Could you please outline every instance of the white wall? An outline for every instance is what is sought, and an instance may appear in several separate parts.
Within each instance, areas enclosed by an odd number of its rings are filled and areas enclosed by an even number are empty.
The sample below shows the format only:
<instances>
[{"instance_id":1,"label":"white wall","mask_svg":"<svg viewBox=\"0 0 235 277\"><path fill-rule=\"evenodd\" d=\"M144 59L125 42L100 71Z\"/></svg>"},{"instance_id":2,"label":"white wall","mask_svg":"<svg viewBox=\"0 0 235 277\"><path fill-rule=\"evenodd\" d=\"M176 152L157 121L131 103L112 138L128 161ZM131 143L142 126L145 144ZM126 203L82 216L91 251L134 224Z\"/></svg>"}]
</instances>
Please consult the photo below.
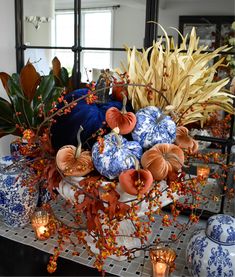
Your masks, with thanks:
<instances>
[{"instance_id":1,"label":"white wall","mask_svg":"<svg viewBox=\"0 0 235 277\"><path fill-rule=\"evenodd\" d=\"M121 48L125 45L131 47L135 46L138 48L142 48L144 44L145 24L145 5L129 6L124 4L119 6L121 7L114 10L114 16L113 39L113 44L115 48ZM118 52L114 51L113 54L113 67L115 68L120 66L120 62L122 61L126 62L126 52Z\"/></svg>"},{"instance_id":2,"label":"white wall","mask_svg":"<svg viewBox=\"0 0 235 277\"><path fill-rule=\"evenodd\" d=\"M167 31L168 35L173 35L176 39L178 36L175 32L167 27L173 27L178 28L179 24L179 16L188 15L203 15L207 16L216 15L235 15L235 0L160 0L159 18L159 22ZM159 29L159 34L163 34L162 33Z\"/></svg>"},{"instance_id":3,"label":"white wall","mask_svg":"<svg viewBox=\"0 0 235 277\"><path fill-rule=\"evenodd\" d=\"M4 71L11 74L16 72L16 67L15 44L15 25L14 4L14 0L0 0L0 33L1 37L0 50L0 72ZM9 153L9 144L12 140L12 136L7 136L0 139L0 156L4 155ZM6 98L7 98L5 91L0 83L0 96Z\"/></svg>"}]
</instances>

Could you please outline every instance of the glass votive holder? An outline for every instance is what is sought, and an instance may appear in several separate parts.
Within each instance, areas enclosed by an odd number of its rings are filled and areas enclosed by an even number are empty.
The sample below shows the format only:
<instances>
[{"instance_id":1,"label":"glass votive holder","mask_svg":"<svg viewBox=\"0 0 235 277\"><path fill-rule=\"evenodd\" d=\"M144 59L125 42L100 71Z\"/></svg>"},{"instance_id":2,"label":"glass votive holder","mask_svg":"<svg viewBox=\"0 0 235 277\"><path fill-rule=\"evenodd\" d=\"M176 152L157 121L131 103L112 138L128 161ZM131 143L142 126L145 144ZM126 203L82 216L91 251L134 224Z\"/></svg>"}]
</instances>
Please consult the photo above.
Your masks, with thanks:
<instances>
[{"instance_id":1,"label":"glass votive holder","mask_svg":"<svg viewBox=\"0 0 235 277\"><path fill-rule=\"evenodd\" d=\"M152 263L153 271L153 277L168 277L171 272L173 271L174 267L174 262L176 258L176 254L174 250L169 247L160 247L162 248L151 249L150 252L150 258Z\"/></svg>"},{"instance_id":2,"label":"glass votive holder","mask_svg":"<svg viewBox=\"0 0 235 277\"><path fill-rule=\"evenodd\" d=\"M197 168L197 177L202 180L206 180L205 181L208 179L210 172L210 167L207 165L198 165Z\"/></svg>"},{"instance_id":3,"label":"glass votive holder","mask_svg":"<svg viewBox=\"0 0 235 277\"><path fill-rule=\"evenodd\" d=\"M35 233L36 238L40 240L45 240L49 238L50 236L50 230L48 225L49 221L49 214L47 211L43 210L38 210L36 211L35 211L31 218L31 222L33 229Z\"/></svg>"}]
</instances>

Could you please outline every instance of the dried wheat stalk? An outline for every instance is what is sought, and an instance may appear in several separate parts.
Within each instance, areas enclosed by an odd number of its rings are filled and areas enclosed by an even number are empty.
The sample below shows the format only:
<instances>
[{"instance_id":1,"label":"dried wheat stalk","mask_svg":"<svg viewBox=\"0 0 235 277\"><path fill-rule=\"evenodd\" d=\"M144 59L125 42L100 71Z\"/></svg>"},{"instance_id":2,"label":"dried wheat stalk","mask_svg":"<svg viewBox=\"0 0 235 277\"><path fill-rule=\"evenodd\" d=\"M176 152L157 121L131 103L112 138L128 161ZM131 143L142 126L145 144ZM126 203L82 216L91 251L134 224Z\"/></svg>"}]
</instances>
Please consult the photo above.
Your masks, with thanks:
<instances>
[{"instance_id":1,"label":"dried wheat stalk","mask_svg":"<svg viewBox=\"0 0 235 277\"><path fill-rule=\"evenodd\" d=\"M134 84L151 84L151 86L165 95L170 105L157 93L153 93L150 98L147 89L143 87L133 86L128 87L129 98L135 110L151 105L159 107L166 113L174 113L178 119L178 124L185 125L194 122L199 121L203 124L209 113L217 109L221 109L234 114L234 109L232 105L234 95L223 89L229 81L228 77L217 82L213 80L218 67L223 66L223 58L220 58L218 62L213 64L213 59L219 56L219 51L226 51L230 48L223 46L210 53L204 53L207 47L203 46L198 46L199 39L196 35L195 29L193 28L189 38L189 44L186 46L187 36L183 37L180 47L175 46L173 41L170 41L164 29L160 26L165 33L166 45L164 48L162 39L153 43L153 46L141 52L134 47L133 49L127 48L127 66L122 65L122 69L129 74L130 82ZM147 59L150 54L150 60ZM186 50L186 53L181 51Z\"/></svg>"}]
</instances>

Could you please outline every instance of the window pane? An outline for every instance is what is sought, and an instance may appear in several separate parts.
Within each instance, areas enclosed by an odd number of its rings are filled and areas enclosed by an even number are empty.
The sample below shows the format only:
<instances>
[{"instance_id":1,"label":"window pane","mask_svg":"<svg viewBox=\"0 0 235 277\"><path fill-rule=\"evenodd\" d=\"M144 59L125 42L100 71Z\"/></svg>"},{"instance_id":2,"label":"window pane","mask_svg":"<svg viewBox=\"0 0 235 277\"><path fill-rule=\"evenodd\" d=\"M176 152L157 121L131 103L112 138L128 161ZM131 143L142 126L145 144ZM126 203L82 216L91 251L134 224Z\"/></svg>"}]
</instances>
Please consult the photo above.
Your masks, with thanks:
<instances>
[{"instance_id":1,"label":"window pane","mask_svg":"<svg viewBox=\"0 0 235 277\"><path fill-rule=\"evenodd\" d=\"M92 68L101 69L111 68L111 52L109 51L96 51L98 52L92 51L83 51L81 55L81 67L82 81L84 82L88 81L86 80L92 81L91 77L92 73Z\"/></svg>"},{"instance_id":2,"label":"window pane","mask_svg":"<svg viewBox=\"0 0 235 277\"><path fill-rule=\"evenodd\" d=\"M58 46L70 46L74 45L74 14L71 12L61 13L63 12L60 12L56 13L56 18L55 37L55 45Z\"/></svg>"},{"instance_id":3,"label":"window pane","mask_svg":"<svg viewBox=\"0 0 235 277\"><path fill-rule=\"evenodd\" d=\"M74 55L72 51L68 50L58 50L60 51L53 49L54 50L48 49L27 49L24 51L25 57L25 64L30 58L30 61L35 64L34 65L36 69L41 75L48 75L52 67L52 60L56 55L60 61L62 66L68 69L70 73L73 66L74 60Z\"/></svg>"},{"instance_id":4,"label":"window pane","mask_svg":"<svg viewBox=\"0 0 235 277\"><path fill-rule=\"evenodd\" d=\"M73 1L49 0L23 0L23 4L24 10L23 9L24 27L24 44L31 46L67 46L71 47L74 43L74 5Z\"/></svg>"},{"instance_id":5,"label":"window pane","mask_svg":"<svg viewBox=\"0 0 235 277\"><path fill-rule=\"evenodd\" d=\"M146 3L146 0L116 1L106 1L94 0L90 1L86 0L82 0L81 3L82 8L85 12L95 8L97 12L102 12L108 4L108 6L115 5L109 9L112 11L112 24L111 43L111 47L116 48L122 48L125 44L131 47L136 46L138 49L143 47L145 32ZM89 18L89 24L92 24L96 29L95 34L99 39L95 42L86 40L86 41L83 40L82 46L90 47L93 46L98 46L102 47L105 43L106 39L105 40L106 35L105 32L107 29L108 21L102 28L98 28L99 24L99 19L94 18L92 13L90 13Z\"/></svg>"},{"instance_id":6,"label":"window pane","mask_svg":"<svg viewBox=\"0 0 235 277\"><path fill-rule=\"evenodd\" d=\"M127 55L126 51L83 51L81 57L81 67L82 81L85 82L88 80L91 81L98 81L92 77L97 76L96 72L98 72L97 69L104 69L109 68L111 71L117 69L115 68L120 68L122 71L121 64L122 62L126 67L127 61Z\"/></svg>"},{"instance_id":7,"label":"window pane","mask_svg":"<svg viewBox=\"0 0 235 277\"><path fill-rule=\"evenodd\" d=\"M112 22L111 11L105 11L99 10L101 11L82 11L82 46L87 47L111 47L111 36Z\"/></svg>"}]
</instances>

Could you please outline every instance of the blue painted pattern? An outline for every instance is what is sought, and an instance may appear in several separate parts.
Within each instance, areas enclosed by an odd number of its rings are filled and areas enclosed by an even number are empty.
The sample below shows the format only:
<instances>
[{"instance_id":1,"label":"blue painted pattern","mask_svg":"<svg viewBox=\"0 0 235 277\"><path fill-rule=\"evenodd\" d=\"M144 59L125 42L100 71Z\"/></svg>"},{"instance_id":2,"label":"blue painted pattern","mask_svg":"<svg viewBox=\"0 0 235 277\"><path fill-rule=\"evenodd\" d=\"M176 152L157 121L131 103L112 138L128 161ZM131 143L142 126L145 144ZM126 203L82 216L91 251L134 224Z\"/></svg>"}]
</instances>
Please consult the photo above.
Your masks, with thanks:
<instances>
[{"instance_id":1,"label":"blue painted pattern","mask_svg":"<svg viewBox=\"0 0 235 277\"><path fill-rule=\"evenodd\" d=\"M146 149L150 148L156 144L163 143L171 143L175 141L176 135L176 125L174 121L169 116L165 116L160 120L162 113L158 108L153 106L149 106L139 110L136 114L137 122L135 128L132 133L133 140L139 142L142 147Z\"/></svg>"},{"instance_id":2,"label":"blue painted pattern","mask_svg":"<svg viewBox=\"0 0 235 277\"><path fill-rule=\"evenodd\" d=\"M118 135L118 139L112 132L104 137L104 151L100 154L98 142L93 145L92 150L92 157L94 165L98 172L102 175L110 179L113 179L119 176L119 174L123 171L131 168L135 168L135 164L134 160L132 156L134 155L138 160L141 158L142 152L142 148L138 142L134 141L129 141L120 135ZM117 143L119 138L120 142L120 145Z\"/></svg>"},{"instance_id":3,"label":"blue painted pattern","mask_svg":"<svg viewBox=\"0 0 235 277\"><path fill-rule=\"evenodd\" d=\"M222 215L215 215L208 219L208 222L206 230L201 230L194 233L189 242L187 249L187 259L191 267L191 272L193 276L202 277L231 277L235 276L235 222L233 216L226 215L220 214Z\"/></svg>"},{"instance_id":4,"label":"blue painted pattern","mask_svg":"<svg viewBox=\"0 0 235 277\"><path fill-rule=\"evenodd\" d=\"M230 255L227 249L222 249L224 248L220 245L218 245L217 248L215 247L212 248L211 251L208 262L208 265L207 270L208 274L214 274L214 276L226 276L222 273L228 268L230 269L232 268L232 264L231 260ZM228 274L232 274L228 276L233 276L233 273L231 270L228 270Z\"/></svg>"},{"instance_id":5,"label":"blue painted pattern","mask_svg":"<svg viewBox=\"0 0 235 277\"><path fill-rule=\"evenodd\" d=\"M11 227L20 227L24 226L30 222L30 218L36 207L38 199L38 193L36 189L32 194L27 186L21 186L22 180L27 179L31 173L29 170L20 168L13 167L7 168L6 167L12 164L13 160L10 156L0 158L0 213L3 218L5 224Z\"/></svg>"}]
</instances>

